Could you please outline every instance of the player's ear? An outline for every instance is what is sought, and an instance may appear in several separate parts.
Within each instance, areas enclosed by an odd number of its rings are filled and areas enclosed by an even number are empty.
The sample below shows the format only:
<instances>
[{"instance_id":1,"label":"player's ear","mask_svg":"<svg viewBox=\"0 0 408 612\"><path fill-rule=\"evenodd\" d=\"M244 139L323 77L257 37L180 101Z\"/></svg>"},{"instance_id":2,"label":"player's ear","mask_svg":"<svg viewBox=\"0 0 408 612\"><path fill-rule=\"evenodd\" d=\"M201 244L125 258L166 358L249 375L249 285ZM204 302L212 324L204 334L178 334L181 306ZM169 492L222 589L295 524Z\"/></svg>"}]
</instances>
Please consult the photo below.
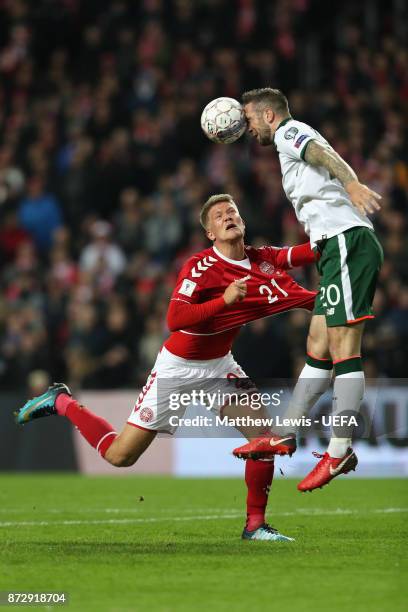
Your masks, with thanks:
<instances>
[{"instance_id":1,"label":"player's ear","mask_svg":"<svg viewBox=\"0 0 408 612\"><path fill-rule=\"evenodd\" d=\"M272 108L267 108L264 110L263 117L264 119L266 123L267 123L270 125L274 122L275 118L275 114Z\"/></svg>"},{"instance_id":2,"label":"player's ear","mask_svg":"<svg viewBox=\"0 0 408 612\"><path fill-rule=\"evenodd\" d=\"M207 236L209 240L213 242L215 239L216 238L214 234L209 230L206 231L206 236Z\"/></svg>"}]
</instances>

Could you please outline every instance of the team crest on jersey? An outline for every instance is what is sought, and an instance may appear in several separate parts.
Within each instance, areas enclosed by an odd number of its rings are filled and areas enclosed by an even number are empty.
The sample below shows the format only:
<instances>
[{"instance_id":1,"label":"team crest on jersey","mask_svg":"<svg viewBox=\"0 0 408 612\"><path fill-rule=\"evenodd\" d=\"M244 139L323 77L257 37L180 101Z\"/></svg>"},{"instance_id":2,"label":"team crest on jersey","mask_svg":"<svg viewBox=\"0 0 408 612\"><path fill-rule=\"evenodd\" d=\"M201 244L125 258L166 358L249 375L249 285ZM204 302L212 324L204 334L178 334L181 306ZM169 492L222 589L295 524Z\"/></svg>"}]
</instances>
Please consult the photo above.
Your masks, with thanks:
<instances>
[{"instance_id":1,"label":"team crest on jersey","mask_svg":"<svg viewBox=\"0 0 408 612\"><path fill-rule=\"evenodd\" d=\"M261 271L262 272L266 274L272 274L275 272L275 268L270 262L264 261L259 264L259 268Z\"/></svg>"},{"instance_id":2,"label":"team crest on jersey","mask_svg":"<svg viewBox=\"0 0 408 612\"><path fill-rule=\"evenodd\" d=\"M284 138L287 140L294 139L296 136L299 130L295 127L290 127L292 128L287 129L284 134Z\"/></svg>"},{"instance_id":3,"label":"team crest on jersey","mask_svg":"<svg viewBox=\"0 0 408 612\"><path fill-rule=\"evenodd\" d=\"M150 422L153 418L154 414L152 409L148 407L144 407L140 412L139 416L140 420L146 423Z\"/></svg>"}]
</instances>

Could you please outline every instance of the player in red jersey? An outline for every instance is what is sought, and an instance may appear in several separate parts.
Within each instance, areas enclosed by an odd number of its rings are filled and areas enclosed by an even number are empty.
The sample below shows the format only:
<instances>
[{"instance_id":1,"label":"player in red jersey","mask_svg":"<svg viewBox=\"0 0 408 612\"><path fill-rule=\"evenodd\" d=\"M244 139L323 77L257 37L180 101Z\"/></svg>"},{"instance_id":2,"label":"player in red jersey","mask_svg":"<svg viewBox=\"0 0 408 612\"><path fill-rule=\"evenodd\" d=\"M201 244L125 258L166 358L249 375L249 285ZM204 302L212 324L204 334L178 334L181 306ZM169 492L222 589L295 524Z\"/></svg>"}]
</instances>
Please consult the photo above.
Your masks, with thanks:
<instances>
[{"instance_id":1,"label":"player in red jersey","mask_svg":"<svg viewBox=\"0 0 408 612\"><path fill-rule=\"evenodd\" d=\"M46 393L27 402L17 415L17 422L21 424L33 419L54 414L66 416L87 440L110 464L120 467L133 465L160 432L173 433L177 427L175 420L183 414L187 406L178 406L176 411L169 401L176 393L189 392L193 388L204 388L206 392L231 392L231 381L247 377L231 355L231 346L242 325L251 321L297 308L312 310L316 294L301 287L284 271L289 268L315 262L315 254L308 244L286 248L266 247L254 248L244 244L245 226L233 198L226 193L210 197L202 208L200 220L213 246L189 258L182 269L170 301L167 318L171 334L162 347L151 373L121 433L116 433L110 424L79 404L72 396L67 386L61 383L52 385ZM247 521L242 537L248 539L287 541L292 539L280 534L265 522L265 511L274 468L274 454L291 454L296 448L295 438L290 436L269 435L269 453L256 462L256 453L246 461L245 478L248 490L247 503ZM211 407L215 413L234 418L249 415L251 407L228 403ZM250 424L237 427L247 439L253 439L266 432L265 427ZM246 384L238 393L253 392ZM261 420L266 414L261 409L255 415Z\"/></svg>"}]
</instances>

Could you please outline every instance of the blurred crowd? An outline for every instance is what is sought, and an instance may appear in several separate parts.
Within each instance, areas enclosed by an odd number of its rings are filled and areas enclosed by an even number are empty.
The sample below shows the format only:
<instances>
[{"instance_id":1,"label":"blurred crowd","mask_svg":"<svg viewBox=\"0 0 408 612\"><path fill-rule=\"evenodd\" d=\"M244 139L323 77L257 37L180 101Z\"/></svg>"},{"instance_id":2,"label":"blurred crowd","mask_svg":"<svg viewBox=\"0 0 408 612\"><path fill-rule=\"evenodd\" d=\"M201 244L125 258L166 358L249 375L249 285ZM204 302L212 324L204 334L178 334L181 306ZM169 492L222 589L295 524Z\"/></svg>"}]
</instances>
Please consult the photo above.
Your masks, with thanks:
<instances>
[{"instance_id":1,"label":"blurred crowd","mask_svg":"<svg viewBox=\"0 0 408 612\"><path fill-rule=\"evenodd\" d=\"M234 196L247 223L248 243L288 245L306 240L282 191L278 161L272 146L264 149L244 138L230 147L210 143L200 130L200 112L210 99L223 95L239 98L244 89L270 85L288 94L292 115L318 129L357 172L361 180L382 194L382 210L374 219L386 256L375 301L376 319L368 324L364 350L367 376L405 377L408 360L408 241L407 237L408 163L407 131L408 87L407 16L405 3L303 0L39 0L0 0L0 388L22 388L38 371L81 388L133 387L142 384L167 333L165 318L167 302L184 259L209 245L198 223L199 208L210 194L226 191ZM236 343L235 356L250 375L285 377L295 376L304 359L308 315L300 311L246 326ZM295 278L312 288L317 287L315 270L299 270Z\"/></svg>"}]
</instances>

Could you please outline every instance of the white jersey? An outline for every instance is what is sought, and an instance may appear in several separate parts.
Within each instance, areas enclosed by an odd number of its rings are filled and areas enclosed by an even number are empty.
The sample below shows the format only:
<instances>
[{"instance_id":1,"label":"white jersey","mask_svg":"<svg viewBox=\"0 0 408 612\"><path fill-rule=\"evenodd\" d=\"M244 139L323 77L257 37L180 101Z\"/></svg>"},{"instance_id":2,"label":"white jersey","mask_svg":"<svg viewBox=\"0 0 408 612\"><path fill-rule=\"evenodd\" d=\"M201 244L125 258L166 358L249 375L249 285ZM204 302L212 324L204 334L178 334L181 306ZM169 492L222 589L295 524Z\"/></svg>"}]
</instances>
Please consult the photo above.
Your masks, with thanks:
<instances>
[{"instance_id":1,"label":"white jersey","mask_svg":"<svg viewBox=\"0 0 408 612\"><path fill-rule=\"evenodd\" d=\"M313 139L329 147L329 143L315 130L304 123L288 118L281 123L275 133L274 142L279 155L282 174L283 187L286 195L294 207L297 218L303 225L313 247L317 241L335 236L352 227L361 226L373 229L373 225L366 215L360 213L353 205L346 191L338 179L332 177L327 169L321 166L315 167L305 162L304 157L308 143Z\"/></svg>"}]
</instances>

